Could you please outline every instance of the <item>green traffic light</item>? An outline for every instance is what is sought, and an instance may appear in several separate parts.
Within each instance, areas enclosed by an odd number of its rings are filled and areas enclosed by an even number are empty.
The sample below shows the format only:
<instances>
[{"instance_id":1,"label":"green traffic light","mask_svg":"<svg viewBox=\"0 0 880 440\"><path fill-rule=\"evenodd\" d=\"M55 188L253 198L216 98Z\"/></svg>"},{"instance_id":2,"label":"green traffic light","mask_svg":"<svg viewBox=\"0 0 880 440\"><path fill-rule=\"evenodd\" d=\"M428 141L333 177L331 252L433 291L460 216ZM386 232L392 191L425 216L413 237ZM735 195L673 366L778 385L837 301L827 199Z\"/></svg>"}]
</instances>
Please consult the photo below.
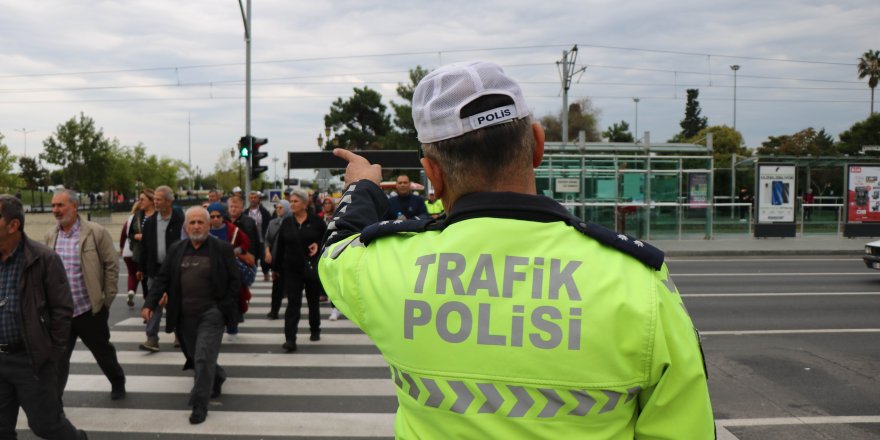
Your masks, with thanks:
<instances>
[{"instance_id":1,"label":"green traffic light","mask_svg":"<svg viewBox=\"0 0 880 440\"><path fill-rule=\"evenodd\" d=\"M241 147L240 150L240 157L245 158L249 157L249 151L248 147Z\"/></svg>"}]
</instances>

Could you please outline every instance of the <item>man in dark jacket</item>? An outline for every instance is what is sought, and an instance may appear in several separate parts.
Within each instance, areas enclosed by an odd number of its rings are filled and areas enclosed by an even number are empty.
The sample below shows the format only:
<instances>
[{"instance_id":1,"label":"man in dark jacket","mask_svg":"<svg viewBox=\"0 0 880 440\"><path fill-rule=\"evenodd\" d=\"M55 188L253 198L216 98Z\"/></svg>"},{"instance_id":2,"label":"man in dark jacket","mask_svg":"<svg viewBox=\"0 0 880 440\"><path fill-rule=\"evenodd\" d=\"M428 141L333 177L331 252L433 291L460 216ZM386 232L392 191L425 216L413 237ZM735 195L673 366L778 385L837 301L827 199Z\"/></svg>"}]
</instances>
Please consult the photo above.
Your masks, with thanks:
<instances>
[{"instance_id":1,"label":"man in dark jacket","mask_svg":"<svg viewBox=\"0 0 880 440\"><path fill-rule=\"evenodd\" d=\"M425 219L428 215L424 199L417 195L413 194L412 190L411 181L407 175L399 175L396 180L396 187L397 195L392 197L388 200L389 204L384 217L385 220L399 220L416 218Z\"/></svg>"},{"instance_id":2,"label":"man in dark jacket","mask_svg":"<svg viewBox=\"0 0 880 440\"><path fill-rule=\"evenodd\" d=\"M223 333L227 325L238 322L238 299L240 287L240 276L231 245L210 235L209 231L210 225L208 213L203 207L193 207L188 209L185 222L188 239L174 244L170 247L164 263L149 291L141 316L148 321L161 306L167 307L166 332L176 334L187 361L184 368L194 368L195 378L189 402L193 409L189 421L193 424L202 423L206 417L209 397L219 397L227 374L217 363Z\"/></svg>"},{"instance_id":3,"label":"man in dark jacket","mask_svg":"<svg viewBox=\"0 0 880 440\"><path fill-rule=\"evenodd\" d=\"M253 219L258 229L258 238L260 242L260 246L254 255L257 260L260 260L261 268L264 275L264 281L270 281L269 275L270 265L263 260L264 253L261 252L265 245L265 239L271 215L267 209L261 204L262 194L258 191L251 191L248 195L248 200L249 206L247 212L247 216Z\"/></svg>"},{"instance_id":4,"label":"man in dark jacket","mask_svg":"<svg viewBox=\"0 0 880 440\"><path fill-rule=\"evenodd\" d=\"M154 201L156 213L144 222L140 261L142 265L137 278L142 279L145 275L148 280L148 288L150 288L160 270L170 246L184 237L182 232L184 217L181 212L173 208L174 192L169 186L158 186L154 194ZM156 352L160 350L158 332L162 315L161 307L147 323L146 331L147 341L138 347L146 351Z\"/></svg>"},{"instance_id":5,"label":"man in dark jacket","mask_svg":"<svg viewBox=\"0 0 880 440\"><path fill-rule=\"evenodd\" d=\"M59 256L45 246L27 238L23 232L24 216L21 202L11 195L3 194L0 198L0 311L18 309L20 313L0 313L0 438L16 438L15 430L20 406L25 411L30 429L40 438L65 439L86 439L85 433L76 429L65 417L57 392L56 366L62 356L70 335L73 303L63 264Z\"/></svg>"}]
</instances>

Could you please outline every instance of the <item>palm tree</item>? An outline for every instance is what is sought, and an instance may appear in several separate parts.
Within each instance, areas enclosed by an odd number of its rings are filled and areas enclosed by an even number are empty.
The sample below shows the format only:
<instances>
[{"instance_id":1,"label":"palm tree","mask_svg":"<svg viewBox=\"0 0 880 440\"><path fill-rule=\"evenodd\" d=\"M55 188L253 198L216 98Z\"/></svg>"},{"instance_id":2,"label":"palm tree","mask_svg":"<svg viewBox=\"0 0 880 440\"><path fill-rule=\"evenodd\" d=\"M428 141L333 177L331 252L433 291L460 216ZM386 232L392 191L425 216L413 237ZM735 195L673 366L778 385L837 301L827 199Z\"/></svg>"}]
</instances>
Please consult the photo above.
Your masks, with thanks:
<instances>
[{"instance_id":1,"label":"palm tree","mask_svg":"<svg viewBox=\"0 0 880 440\"><path fill-rule=\"evenodd\" d=\"M874 115L874 90L880 80L880 50L867 50L859 60L858 69L860 79L868 77L868 85L871 90L871 115Z\"/></svg>"}]
</instances>

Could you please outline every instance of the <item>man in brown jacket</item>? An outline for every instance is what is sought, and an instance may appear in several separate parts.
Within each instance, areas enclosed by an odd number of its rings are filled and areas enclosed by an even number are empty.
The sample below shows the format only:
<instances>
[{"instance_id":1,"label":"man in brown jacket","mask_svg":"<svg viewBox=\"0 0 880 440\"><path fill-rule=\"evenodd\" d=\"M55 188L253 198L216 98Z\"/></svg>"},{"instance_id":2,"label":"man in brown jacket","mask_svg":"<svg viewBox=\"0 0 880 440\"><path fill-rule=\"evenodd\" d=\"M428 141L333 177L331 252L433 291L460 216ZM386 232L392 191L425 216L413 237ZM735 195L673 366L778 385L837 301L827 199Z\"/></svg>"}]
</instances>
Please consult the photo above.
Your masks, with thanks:
<instances>
[{"instance_id":1,"label":"man in brown jacket","mask_svg":"<svg viewBox=\"0 0 880 440\"><path fill-rule=\"evenodd\" d=\"M38 242L28 239L23 232L24 216L21 202L11 195L3 194L0 198L0 438L15 438L19 407L24 408L30 429L40 438L65 439L86 439L85 433L77 430L65 417L57 392L56 364L63 355L70 333L72 302L64 268L58 255ZM16 309L20 313L4 313Z\"/></svg>"},{"instance_id":2,"label":"man in brown jacket","mask_svg":"<svg viewBox=\"0 0 880 440\"><path fill-rule=\"evenodd\" d=\"M65 355L58 364L58 395L62 396L68 379L70 359L78 337L89 348L102 371L111 383L111 400L117 400L125 397L125 375L117 359L116 350L110 342L109 320L109 309L118 291L118 254L113 245L113 239L101 225L81 219L77 210L79 202L76 192L64 189L55 193L52 199L52 211L59 224L46 234L46 244L55 250L61 258L68 278L73 305L73 317L71 325L71 336L67 343Z\"/></svg>"}]
</instances>

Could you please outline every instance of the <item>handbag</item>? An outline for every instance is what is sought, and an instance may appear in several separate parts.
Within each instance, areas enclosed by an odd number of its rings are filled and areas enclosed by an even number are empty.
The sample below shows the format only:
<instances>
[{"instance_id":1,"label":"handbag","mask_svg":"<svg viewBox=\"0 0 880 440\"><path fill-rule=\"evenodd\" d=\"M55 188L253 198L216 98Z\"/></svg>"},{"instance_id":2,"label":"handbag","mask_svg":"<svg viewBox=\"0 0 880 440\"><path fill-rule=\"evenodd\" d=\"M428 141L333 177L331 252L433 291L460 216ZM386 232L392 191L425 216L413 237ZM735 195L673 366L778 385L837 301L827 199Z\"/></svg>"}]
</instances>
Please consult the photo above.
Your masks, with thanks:
<instances>
[{"instance_id":1,"label":"handbag","mask_svg":"<svg viewBox=\"0 0 880 440\"><path fill-rule=\"evenodd\" d=\"M240 258L236 257L235 260L239 268L241 278L241 282L243 286L249 287L255 282L256 278L256 265L251 266L242 261ZM240 229L236 228L232 238L231 242L234 242L236 237L239 230Z\"/></svg>"}]
</instances>

